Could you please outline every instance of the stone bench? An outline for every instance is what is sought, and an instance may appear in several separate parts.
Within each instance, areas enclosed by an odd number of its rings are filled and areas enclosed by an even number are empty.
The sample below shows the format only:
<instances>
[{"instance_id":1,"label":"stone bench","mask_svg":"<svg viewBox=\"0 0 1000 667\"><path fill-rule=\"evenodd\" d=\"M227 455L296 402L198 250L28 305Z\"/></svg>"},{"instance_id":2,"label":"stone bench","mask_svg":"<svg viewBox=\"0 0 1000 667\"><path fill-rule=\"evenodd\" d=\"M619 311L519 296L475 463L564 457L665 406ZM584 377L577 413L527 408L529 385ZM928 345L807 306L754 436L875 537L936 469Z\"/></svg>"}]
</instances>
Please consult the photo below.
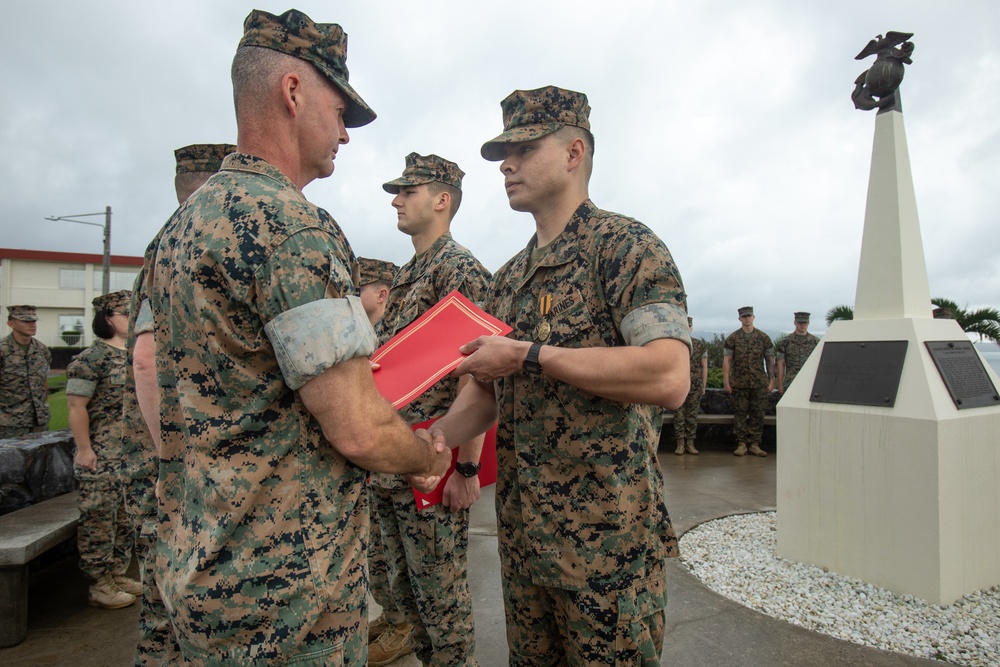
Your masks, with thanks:
<instances>
[{"instance_id":1,"label":"stone bench","mask_svg":"<svg viewBox=\"0 0 1000 667\"><path fill-rule=\"evenodd\" d=\"M734 422L734 415L730 414L697 414L697 424L716 425L732 425ZM764 415L764 426L776 426L776 415ZM663 412L663 424L672 424L674 419L674 414L669 412Z\"/></svg>"},{"instance_id":2,"label":"stone bench","mask_svg":"<svg viewBox=\"0 0 1000 667\"><path fill-rule=\"evenodd\" d=\"M27 617L29 578L28 565L31 560L66 540L75 536L79 517L76 492L71 492L4 515L0 517L0 647L14 646L23 641L27 632Z\"/></svg>"}]
</instances>

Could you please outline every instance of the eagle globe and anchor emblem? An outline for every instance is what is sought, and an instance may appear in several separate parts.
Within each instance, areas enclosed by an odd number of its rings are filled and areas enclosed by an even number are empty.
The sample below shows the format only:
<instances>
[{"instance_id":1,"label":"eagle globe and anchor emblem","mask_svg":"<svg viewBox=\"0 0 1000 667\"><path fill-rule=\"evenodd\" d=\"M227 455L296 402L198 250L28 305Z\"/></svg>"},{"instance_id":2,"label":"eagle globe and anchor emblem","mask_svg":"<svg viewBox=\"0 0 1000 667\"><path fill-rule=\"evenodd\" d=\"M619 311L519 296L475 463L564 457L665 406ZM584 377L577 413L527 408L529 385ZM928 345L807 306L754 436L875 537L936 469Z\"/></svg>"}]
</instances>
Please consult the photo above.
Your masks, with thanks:
<instances>
[{"instance_id":1,"label":"eagle globe and anchor emblem","mask_svg":"<svg viewBox=\"0 0 1000 667\"><path fill-rule=\"evenodd\" d=\"M890 31L884 36L878 35L854 58L860 60L876 54L876 59L873 65L856 79L852 99L856 108L862 110L879 109L878 114L891 110L902 111L898 88L904 76L904 65L912 64L911 55L914 48L913 43L908 41L913 34Z\"/></svg>"}]
</instances>

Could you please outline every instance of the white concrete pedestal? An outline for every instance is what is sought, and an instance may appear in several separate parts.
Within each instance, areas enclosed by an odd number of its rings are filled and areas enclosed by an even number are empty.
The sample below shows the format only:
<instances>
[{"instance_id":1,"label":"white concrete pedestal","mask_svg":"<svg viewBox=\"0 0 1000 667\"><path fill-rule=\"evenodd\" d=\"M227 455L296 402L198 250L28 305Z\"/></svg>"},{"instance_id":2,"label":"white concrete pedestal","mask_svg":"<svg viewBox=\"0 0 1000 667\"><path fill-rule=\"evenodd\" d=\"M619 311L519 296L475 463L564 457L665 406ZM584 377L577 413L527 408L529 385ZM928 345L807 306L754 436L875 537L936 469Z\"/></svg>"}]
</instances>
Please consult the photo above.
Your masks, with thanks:
<instances>
[{"instance_id":1,"label":"white concrete pedestal","mask_svg":"<svg viewBox=\"0 0 1000 667\"><path fill-rule=\"evenodd\" d=\"M1000 583L1000 406L957 410L923 342L968 340L955 320L933 320L901 113L878 114L854 321L835 321L777 406L778 556L812 564L936 604L949 604L965 594ZM909 341L894 408L809 402L810 394L825 343L842 341ZM983 363L996 388L1000 379Z\"/></svg>"}]
</instances>

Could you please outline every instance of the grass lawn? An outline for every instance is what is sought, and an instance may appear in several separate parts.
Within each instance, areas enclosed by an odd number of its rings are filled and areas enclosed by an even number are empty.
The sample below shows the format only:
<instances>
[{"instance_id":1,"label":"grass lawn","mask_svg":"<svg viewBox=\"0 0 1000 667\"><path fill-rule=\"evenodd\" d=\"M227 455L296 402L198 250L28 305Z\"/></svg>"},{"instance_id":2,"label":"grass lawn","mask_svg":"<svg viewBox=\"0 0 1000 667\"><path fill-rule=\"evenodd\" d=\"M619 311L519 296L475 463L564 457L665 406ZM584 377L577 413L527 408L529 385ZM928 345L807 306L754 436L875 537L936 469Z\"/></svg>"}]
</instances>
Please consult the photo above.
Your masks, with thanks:
<instances>
[{"instance_id":1,"label":"grass lawn","mask_svg":"<svg viewBox=\"0 0 1000 667\"><path fill-rule=\"evenodd\" d=\"M49 427L49 431L68 429L68 410L65 390L66 382L66 375L52 376L48 380L49 388L59 387L59 391L54 392L49 394L48 401L51 413Z\"/></svg>"}]
</instances>

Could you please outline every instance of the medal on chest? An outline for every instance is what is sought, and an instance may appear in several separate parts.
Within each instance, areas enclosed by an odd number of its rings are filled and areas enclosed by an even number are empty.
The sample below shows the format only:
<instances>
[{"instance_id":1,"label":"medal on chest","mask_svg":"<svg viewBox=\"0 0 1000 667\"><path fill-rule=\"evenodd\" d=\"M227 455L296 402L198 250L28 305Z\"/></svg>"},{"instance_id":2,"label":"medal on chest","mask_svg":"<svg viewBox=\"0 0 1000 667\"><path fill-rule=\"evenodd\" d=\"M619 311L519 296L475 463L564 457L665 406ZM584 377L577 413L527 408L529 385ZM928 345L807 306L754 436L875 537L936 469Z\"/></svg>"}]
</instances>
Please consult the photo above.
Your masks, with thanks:
<instances>
[{"instance_id":1,"label":"medal on chest","mask_svg":"<svg viewBox=\"0 0 1000 667\"><path fill-rule=\"evenodd\" d=\"M539 297L539 312L541 317L540 321L535 330L535 337L537 341L545 342L551 334L551 325L547 318L551 308L552 302L552 298L551 294L546 294Z\"/></svg>"}]
</instances>

